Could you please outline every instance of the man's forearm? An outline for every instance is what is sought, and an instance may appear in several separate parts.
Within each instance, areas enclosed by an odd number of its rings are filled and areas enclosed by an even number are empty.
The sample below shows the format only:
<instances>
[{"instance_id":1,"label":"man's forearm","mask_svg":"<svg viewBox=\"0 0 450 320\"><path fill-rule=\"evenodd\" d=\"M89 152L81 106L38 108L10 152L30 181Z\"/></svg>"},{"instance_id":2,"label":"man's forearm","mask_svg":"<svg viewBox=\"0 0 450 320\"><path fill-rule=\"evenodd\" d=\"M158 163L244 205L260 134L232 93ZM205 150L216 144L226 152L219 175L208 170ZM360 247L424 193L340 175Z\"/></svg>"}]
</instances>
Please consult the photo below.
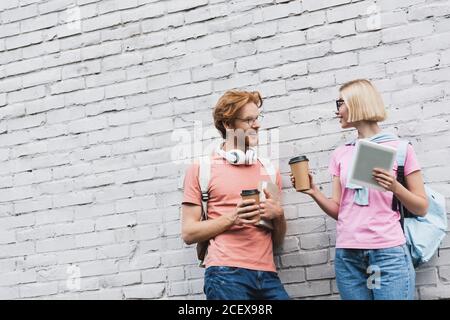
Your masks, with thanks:
<instances>
[{"instance_id":1,"label":"man's forearm","mask_svg":"<svg viewBox=\"0 0 450 320\"><path fill-rule=\"evenodd\" d=\"M282 244L284 240L286 232L286 221L284 215L284 214L280 217L272 220L273 226L274 228L272 232L272 240L275 247L276 247Z\"/></svg>"},{"instance_id":2,"label":"man's forearm","mask_svg":"<svg viewBox=\"0 0 450 320\"><path fill-rule=\"evenodd\" d=\"M184 237L187 244L197 243L211 239L229 229L233 224L231 220L225 216L222 216L216 219L211 219L204 221L199 221L194 223L187 229Z\"/></svg>"}]
</instances>

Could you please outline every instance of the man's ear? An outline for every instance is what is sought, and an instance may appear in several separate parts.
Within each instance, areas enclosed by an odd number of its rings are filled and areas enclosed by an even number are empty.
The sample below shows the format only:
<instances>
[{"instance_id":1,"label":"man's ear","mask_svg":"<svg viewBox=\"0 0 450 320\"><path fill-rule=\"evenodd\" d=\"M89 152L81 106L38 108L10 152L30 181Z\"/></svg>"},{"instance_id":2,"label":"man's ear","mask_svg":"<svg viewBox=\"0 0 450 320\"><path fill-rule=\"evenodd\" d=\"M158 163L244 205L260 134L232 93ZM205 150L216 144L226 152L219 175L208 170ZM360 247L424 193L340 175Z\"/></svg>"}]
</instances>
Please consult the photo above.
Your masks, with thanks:
<instances>
[{"instance_id":1,"label":"man's ear","mask_svg":"<svg viewBox=\"0 0 450 320\"><path fill-rule=\"evenodd\" d=\"M234 129L234 127L230 125L230 124L226 122L222 122L223 125L226 130L230 130Z\"/></svg>"}]
</instances>

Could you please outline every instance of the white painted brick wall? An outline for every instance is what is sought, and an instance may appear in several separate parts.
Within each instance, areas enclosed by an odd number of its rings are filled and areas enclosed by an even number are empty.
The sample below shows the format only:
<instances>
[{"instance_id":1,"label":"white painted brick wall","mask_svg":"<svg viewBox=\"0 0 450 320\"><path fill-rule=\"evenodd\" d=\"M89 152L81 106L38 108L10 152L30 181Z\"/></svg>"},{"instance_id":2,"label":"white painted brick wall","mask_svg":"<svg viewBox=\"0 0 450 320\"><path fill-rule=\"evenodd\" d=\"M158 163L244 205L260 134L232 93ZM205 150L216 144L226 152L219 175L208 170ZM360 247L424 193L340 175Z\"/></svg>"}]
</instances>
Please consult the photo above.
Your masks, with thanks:
<instances>
[{"instance_id":1,"label":"white painted brick wall","mask_svg":"<svg viewBox=\"0 0 450 320\"><path fill-rule=\"evenodd\" d=\"M293 298L338 299L334 270L335 222L324 214L307 196L293 192L289 182L287 159L299 153L309 154L317 183L330 194L330 179L327 170L329 153L350 135L342 132L333 116L334 103L339 85L352 78L370 78L381 90L391 115L384 125L413 142L427 182L444 194L450 207L450 166L450 111L450 0L377 0L239 0L138 0L62 0L28 1L10 0L0 2L0 299L40 298L103 299L156 299L203 298L203 269L198 268L194 246L186 246L180 238L180 205L185 164L173 163L171 156L178 141L171 139L174 129L186 129L190 134L188 145L199 138L192 135L194 120L202 121L205 144L218 135L212 127L211 108L225 90L235 88L260 90L265 98L265 127L280 128L280 166L283 177L283 199L288 225L286 241L275 253L281 279ZM440 255L417 271L417 299L450 298L450 236L441 245ZM77 276L76 269L80 275L80 287L71 287L68 283Z\"/></svg>"}]
</instances>

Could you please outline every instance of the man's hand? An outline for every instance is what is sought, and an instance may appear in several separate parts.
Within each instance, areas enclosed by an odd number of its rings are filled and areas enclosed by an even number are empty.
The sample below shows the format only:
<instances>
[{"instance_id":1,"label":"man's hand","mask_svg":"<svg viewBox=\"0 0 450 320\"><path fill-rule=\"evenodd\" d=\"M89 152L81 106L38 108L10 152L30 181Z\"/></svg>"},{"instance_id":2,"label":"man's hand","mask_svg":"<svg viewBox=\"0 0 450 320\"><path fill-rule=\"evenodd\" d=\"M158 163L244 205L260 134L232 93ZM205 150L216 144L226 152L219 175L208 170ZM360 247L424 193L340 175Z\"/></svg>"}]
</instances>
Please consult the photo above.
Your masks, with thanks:
<instances>
[{"instance_id":1,"label":"man's hand","mask_svg":"<svg viewBox=\"0 0 450 320\"><path fill-rule=\"evenodd\" d=\"M273 198L269 192L265 189L264 188L265 197L266 195L266 200L261 202L260 205L261 219L268 220L281 219L284 215L284 211L281 206L281 203L277 200Z\"/></svg>"},{"instance_id":2,"label":"man's hand","mask_svg":"<svg viewBox=\"0 0 450 320\"><path fill-rule=\"evenodd\" d=\"M247 200L242 200L237 204L236 209L233 213L226 215L232 224L233 225L251 224L255 224L259 222L260 218L259 210L259 206L254 203L257 202L253 199L249 199Z\"/></svg>"}]
</instances>

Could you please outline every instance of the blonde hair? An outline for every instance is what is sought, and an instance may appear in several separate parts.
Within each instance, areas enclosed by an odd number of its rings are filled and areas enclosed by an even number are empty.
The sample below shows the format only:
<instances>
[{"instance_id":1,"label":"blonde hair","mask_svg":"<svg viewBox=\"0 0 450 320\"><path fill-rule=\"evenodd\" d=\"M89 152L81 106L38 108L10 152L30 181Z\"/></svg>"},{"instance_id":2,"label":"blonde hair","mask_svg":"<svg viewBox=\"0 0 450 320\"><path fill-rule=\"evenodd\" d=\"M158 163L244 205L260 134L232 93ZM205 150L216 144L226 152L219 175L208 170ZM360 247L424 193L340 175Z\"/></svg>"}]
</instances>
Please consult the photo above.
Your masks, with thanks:
<instances>
[{"instance_id":1,"label":"blonde hair","mask_svg":"<svg viewBox=\"0 0 450 320\"><path fill-rule=\"evenodd\" d=\"M251 102L255 103L259 109L262 105L262 98L259 92L255 91L251 92L247 91L229 90L220 98L215 107L213 113L214 123L216 128L218 129L224 139L226 136L226 130L224 124L230 125L234 125L234 122L237 118L241 109L248 103Z\"/></svg>"},{"instance_id":2,"label":"blonde hair","mask_svg":"<svg viewBox=\"0 0 450 320\"><path fill-rule=\"evenodd\" d=\"M384 103L380 94L370 81L365 79L358 79L346 83L340 87L340 93L347 106L349 115L347 122L366 121L384 121L387 117Z\"/></svg>"}]
</instances>

